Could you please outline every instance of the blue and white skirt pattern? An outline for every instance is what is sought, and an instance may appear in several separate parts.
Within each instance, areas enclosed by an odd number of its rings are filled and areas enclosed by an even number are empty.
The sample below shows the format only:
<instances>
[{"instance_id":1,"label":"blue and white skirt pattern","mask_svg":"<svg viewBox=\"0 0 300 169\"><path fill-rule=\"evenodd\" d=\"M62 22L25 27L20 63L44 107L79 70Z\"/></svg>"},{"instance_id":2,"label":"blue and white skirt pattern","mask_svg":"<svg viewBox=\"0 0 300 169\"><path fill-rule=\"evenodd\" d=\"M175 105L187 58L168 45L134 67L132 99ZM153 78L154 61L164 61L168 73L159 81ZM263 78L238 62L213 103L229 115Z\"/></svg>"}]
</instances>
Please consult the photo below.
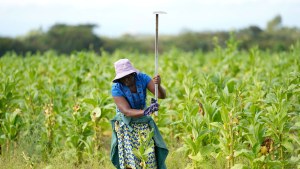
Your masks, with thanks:
<instances>
[{"instance_id":1,"label":"blue and white skirt pattern","mask_svg":"<svg viewBox=\"0 0 300 169\"><path fill-rule=\"evenodd\" d=\"M140 161L134 154L133 151L134 148L138 149L139 145L140 145L139 140L140 138L139 133L149 133L150 129L149 124L145 123L131 123L130 125L133 129L131 133L130 131L126 125L122 122L120 122L116 121L115 126L115 130L117 134L118 145L118 149L120 168L123 169L129 168L136 169L142 169L141 159ZM152 139L151 138L150 145L152 147L152 151L148 154L148 158L146 162L147 166L147 169L156 169L157 167L155 153L154 144L154 140Z\"/></svg>"}]
</instances>

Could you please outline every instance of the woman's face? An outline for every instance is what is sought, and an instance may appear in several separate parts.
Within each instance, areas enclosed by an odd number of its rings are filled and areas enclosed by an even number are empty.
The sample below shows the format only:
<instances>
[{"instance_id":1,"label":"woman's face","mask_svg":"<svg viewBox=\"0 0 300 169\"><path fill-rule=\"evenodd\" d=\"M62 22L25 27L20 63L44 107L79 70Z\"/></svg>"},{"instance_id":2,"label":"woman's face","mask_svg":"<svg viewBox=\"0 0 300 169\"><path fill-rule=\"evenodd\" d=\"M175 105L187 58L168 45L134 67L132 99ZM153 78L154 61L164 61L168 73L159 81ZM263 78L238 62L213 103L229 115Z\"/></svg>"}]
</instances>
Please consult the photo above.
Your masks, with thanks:
<instances>
[{"instance_id":1,"label":"woman's face","mask_svg":"<svg viewBox=\"0 0 300 169\"><path fill-rule=\"evenodd\" d=\"M134 74L130 74L126 76L124 76L124 77L120 79L120 82L126 86L129 87L133 86L135 83L135 81Z\"/></svg>"}]
</instances>

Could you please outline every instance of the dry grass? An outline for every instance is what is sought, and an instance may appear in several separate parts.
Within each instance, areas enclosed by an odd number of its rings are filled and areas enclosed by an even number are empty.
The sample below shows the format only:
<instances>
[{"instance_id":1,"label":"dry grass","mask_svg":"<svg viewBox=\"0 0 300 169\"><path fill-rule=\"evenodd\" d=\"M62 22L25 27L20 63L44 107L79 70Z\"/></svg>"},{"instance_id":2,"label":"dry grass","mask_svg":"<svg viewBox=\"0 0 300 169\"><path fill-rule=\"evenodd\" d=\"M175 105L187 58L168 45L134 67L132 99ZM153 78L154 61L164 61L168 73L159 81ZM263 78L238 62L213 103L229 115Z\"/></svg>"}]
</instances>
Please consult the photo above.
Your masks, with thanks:
<instances>
[{"instance_id":1,"label":"dry grass","mask_svg":"<svg viewBox=\"0 0 300 169\"><path fill-rule=\"evenodd\" d=\"M105 154L104 158L100 162L95 159L90 159L87 161L79 165L75 165L74 163L75 162L68 159L64 158L62 154L49 158L48 162L40 161L33 159L28 158L28 156L24 157L22 151L16 151L15 155L9 158L6 156L0 156L0 168L7 169L28 169L32 168L41 169L75 169L73 168L82 169L114 169L114 167L111 163L110 159L109 158L109 151L105 150ZM188 160L182 157L184 156L180 153L175 152L175 147L171 147L170 149L169 147L169 154L166 161L167 168L174 169L184 168L188 165Z\"/></svg>"}]
</instances>

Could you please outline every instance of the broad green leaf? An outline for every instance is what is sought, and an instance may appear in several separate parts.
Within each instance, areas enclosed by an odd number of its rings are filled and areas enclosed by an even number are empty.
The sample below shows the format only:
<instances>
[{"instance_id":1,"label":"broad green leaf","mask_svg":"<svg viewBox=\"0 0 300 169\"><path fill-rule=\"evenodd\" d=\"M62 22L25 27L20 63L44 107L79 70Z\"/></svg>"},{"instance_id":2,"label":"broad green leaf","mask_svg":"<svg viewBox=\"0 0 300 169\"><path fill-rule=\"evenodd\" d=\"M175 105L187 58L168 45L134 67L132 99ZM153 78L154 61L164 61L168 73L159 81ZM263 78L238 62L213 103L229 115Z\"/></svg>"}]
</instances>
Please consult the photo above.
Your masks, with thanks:
<instances>
[{"instance_id":1,"label":"broad green leaf","mask_svg":"<svg viewBox=\"0 0 300 169\"><path fill-rule=\"evenodd\" d=\"M243 164L236 164L232 167L230 168L233 169L249 169L249 167L247 165Z\"/></svg>"},{"instance_id":2,"label":"broad green leaf","mask_svg":"<svg viewBox=\"0 0 300 169\"><path fill-rule=\"evenodd\" d=\"M289 152L291 153L294 152L294 148L293 144L289 141L284 141L282 144L288 151Z\"/></svg>"},{"instance_id":3,"label":"broad green leaf","mask_svg":"<svg viewBox=\"0 0 300 169\"><path fill-rule=\"evenodd\" d=\"M203 161L204 159L199 151L196 155L191 155L191 153L188 157L193 160L199 162Z\"/></svg>"},{"instance_id":4,"label":"broad green leaf","mask_svg":"<svg viewBox=\"0 0 300 169\"><path fill-rule=\"evenodd\" d=\"M150 148L146 149L147 150L143 153L146 155L147 155L153 151L152 148Z\"/></svg>"},{"instance_id":5,"label":"broad green leaf","mask_svg":"<svg viewBox=\"0 0 300 169\"><path fill-rule=\"evenodd\" d=\"M83 98L83 102L84 102L91 105L95 107L97 106L97 101L94 99L89 98L85 98L84 100Z\"/></svg>"}]
</instances>

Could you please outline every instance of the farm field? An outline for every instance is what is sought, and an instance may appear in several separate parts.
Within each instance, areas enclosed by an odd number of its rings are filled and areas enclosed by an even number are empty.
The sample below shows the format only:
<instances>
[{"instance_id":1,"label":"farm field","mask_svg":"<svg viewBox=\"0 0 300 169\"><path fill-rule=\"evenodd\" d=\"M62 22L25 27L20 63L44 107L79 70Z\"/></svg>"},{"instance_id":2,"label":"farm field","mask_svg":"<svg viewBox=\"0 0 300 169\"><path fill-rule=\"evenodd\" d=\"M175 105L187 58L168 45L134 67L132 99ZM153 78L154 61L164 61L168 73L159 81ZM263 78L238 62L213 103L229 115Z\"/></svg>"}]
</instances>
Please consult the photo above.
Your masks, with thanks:
<instances>
[{"instance_id":1,"label":"farm field","mask_svg":"<svg viewBox=\"0 0 300 169\"><path fill-rule=\"evenodd\" d=\"M159 72L162 78L162 84L167 92L167 99L159 100L160 108L158 116L154 118L170 151L167 160L167 167L171 169L182 168L190 169L197 168L227 168L242 169L253 168L262 169L274 168L283 169L300 168L300 44L296 44L287 52L274 53L253 48L249 52L236 50L236 44L232 42L224 49L217 46L213 52L206 53L198 52L185 52L175 49L165 52L159 56ZM9 53L0 58L0 143L1 147L0 168L114 168L109 160L111 131L110 120L115 114L115 107L110 92L114 71L113 63L120 58L129 58L136 68L152 76L154 72L154 54L143 54L136 52L117 51L111 54L102 51L101 55L91 52L79 52L68 55L59 55L54 52L50 51L42 54L29 54L25 57ZM150 92L147 98L149 103L152 96Z\"/></svg>"}]
</instances>

